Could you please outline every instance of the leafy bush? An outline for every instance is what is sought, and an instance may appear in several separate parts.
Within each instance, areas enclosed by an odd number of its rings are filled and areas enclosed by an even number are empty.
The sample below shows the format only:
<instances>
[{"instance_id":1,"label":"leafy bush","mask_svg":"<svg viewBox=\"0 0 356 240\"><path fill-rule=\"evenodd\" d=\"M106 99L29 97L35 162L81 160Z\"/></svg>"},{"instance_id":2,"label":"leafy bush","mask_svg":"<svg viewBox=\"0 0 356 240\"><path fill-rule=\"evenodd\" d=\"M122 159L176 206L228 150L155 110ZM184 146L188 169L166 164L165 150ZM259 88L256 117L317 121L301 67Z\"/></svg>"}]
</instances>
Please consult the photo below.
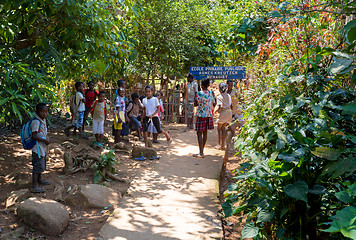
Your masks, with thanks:
<instances>
[{"instance_id":1,"label":"leafy bush","mask_svg":"<svg viewBox=\"0 0 356 240\"><path fill-rule=\"evenodd\" d=\"M242 233L244 238L257 236L260 230L263 235L275 233L278 239L286 239L291 236L302 240L308 236L312 239L317 238L317 232L321 229L320 224L326 221L329 213L335 211L334 204L330 204L330 192L334 189L337 181L354 180L353 172L356 168L356 161L355 146L356 140L355 107L351 107L356 96L356 91L336 89L332 91L317 90L327 79L320 76L301 75L285 78L283 82L294 82L290 85L295 86L310 80L310 84L305 84L305 88L299 91L281 90L283 85L271 90L255 100L248 108L247 124L235 143L235 147L243 153L242 157L252 160L240 167L237 179L242 179L250 183L243 191L249 193L238 195L240 184L231 185L226 195L227 199L223 206L226 216L237 213L243 210L247 212L249 222ZM279 99L273 98L267 101L262 101L270 96L284 96ZM235 202L243 200L243 205L235 208Z\"/></svg>"},{"instance_id":2,"label":"leafy bush","mask_svg":"<svg viewBox=\"0 0 356 240\"><path fill-rule=\"evenodd\" d=\"M53 99L54 95L52 91L51 80L31 69L28 64L17 62L12 62L8 59L4 60L0 59L0 77L1 81L0 86L0 117L1 117L0 121L5 121L6 124L14 126L18 120L22 122L24 118L28 117L30 113L34 111L35 105L40 101L48 103Z\"/></svg>"},{"instance_id":3,"label":"leafy bush","mask_svg":"<svg viewBox=\"0 0 356 240\"><path fill-rule=\"evenodd\" d=\"M106 179L106 172L108 172L115 173L115 169L113 165L116 163L118 163L116 160L115 152L111 150L106 154L101 155L100 157L100 161L94 164L94 182L95 184L99 183L104 179Z\"/></svg>"},{"instance_id":4,"label":"leafy bush","mask_svg":"<svg viewBox=\"0 0 356 240\"><path fill-rule=\"evenodd\" d=\"M338 6L316 1L313 6L305 5L291 8L290 3L281 3L268 20L272 29L267 42L261 42L259 49L259 58L264 60L260 65L275 61L274 70L270 67L255 86L255 98L251 98L245 113L246 123L240 135L236 138L235 147L247 161L237 170L236 183L230 185L225 194L226 200L222 207L226 217L244 212L248 220L242 232L242 238L267 239L336 239L355 238L355 219L354 185L356 165L356 92L354 88L356 77L354 56L356 20L350 21L344 28L335 21L325 8L334 6L336 11L341 11ZM342 46L342 51L329 47ZM282 9L289 5L288 12Z\"/></svg>"}]
</instances>

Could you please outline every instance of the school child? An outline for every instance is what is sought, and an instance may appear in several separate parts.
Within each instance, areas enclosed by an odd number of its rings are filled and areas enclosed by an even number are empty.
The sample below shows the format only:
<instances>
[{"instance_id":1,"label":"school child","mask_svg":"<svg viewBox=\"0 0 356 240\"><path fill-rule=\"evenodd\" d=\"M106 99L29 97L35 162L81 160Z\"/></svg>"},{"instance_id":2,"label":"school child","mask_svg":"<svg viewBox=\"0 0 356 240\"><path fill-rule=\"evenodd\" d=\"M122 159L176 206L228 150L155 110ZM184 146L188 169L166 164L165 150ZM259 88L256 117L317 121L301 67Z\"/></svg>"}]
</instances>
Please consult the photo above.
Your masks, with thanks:
<instances>
[{"instance_id":1,"label":"school child","mask_svg":"<svg viewBox=\"0 0 356 240\"><path fill-rule=\"evenodd\" d=\"M50 185L50 182L43 179L41 174L46 170L46 160L48 153L48 145L51 143L47 135L47 129L46 120L48 113L48 108L45 103L40 103L36 105L36 111L35 120L31 121L31 125L32 139L38 142L32 149L32 164L33 168L32 173L32 186L31 193L42 193L46 190L40 187L38 185Z\"/></svg>"},{"instance_id":2,"label":"school child","mask_svg":"<svg viewBox=\"0 0 356 240\"><path fill-rule=\"evenodd\" d=\"M95 85L93 81L90 81L88 84L88 89L86 89L84 93L85 101L85 110L83 120L83 124L82 129L84 134L84 127L85 127L88 116L92 109L92 106L94 102L98 96L98 91L94 89Z\"/></svg>"},{"instance_id":3,"label":"school child","mask_svg":"<svg viewBox=\"0 0 356 240\"><path fill-rule=\"evenodd\" d=\"M105 92L101 91L99 94L98 99L92 104L91 108L91 112L93 119L93 123L92 130L93 128L93 133L95 136L98 147L103 145L103 141L104 127L107 117L107 104L105 100L106 96Z\"/></svg>"},{"instance_id":4,"label":"school child","mask_svg":"<svg viewBox=\"0 0 356 240\"><path fill-rule=\"evenodd\" d=\"M120 87L117 92L118 92L118 96L115 98L114 107L115 105L114 114L114 123L113 127L115 139L115 143L117 143L121 141L121 136L122 126L125 121L126 121L127 117L125 109L125 91L124 89Z\"/></svg>"},{"instance_id":5,"label":"school child","mask_svg":"<svg viewBox=\"0 0 356 240\"><path fill-rule=\"evenodd\" d=\"M188 131L189 129L193 129L194 109L194 101L195 99L199 88L197 83L194 80L192 73L189 73L187 76L188 85L187 85L186 104L186 110L187 122L187 126L184 132Z\"/></svg>"},{"instance_id":6,"label":"school child","mask_svg":"<svg viewBox=\"0 0 356 240\"><path fill-rule=\"evenodd\" d=\"M82 130L84 114L85 110L85 99L83 95L84 91L84 86L83 82L76 82L75 84L76 92L75 99L75 103L78 107L78 110L76 115L74 124L69 126L64 129L65 134L68 136L70 135L70 129L74 128L74 134L76 134L76 130L78 129L80 133L83 138L87 138L83 133L83 128Z\"/></svg>"},{"instance_id":7,"label":"school child","mask_svg":"<svg viewBox=\"0 0 356 240\"><path fill-rule=\"evenodd\" d=\"M145 88L145 90L146 98L144 98L142 103L144 107L143 116L143 130L144 134L145 146L148 147L148 127L151 122L157 130L158 134L163 133L166 137L167 141L170 142L171 140L169 133L161 129L160 123L158 115L160 108L159 102L157 98L153 96L153 89L148 84Z\"/></svg>"},{"instance_id":8,"label":"school child","mask_svg":"<svg viewBox=\"0 0 356 240\"><path fill-rule=\"evenodd\" d=\"M137 131L138 135L140 140L142 140L142 135L140 117L140 110L143 109L143 106L139 98L139 97L138 93L133 93L131 96L131 100L128 105L126 111L127 111L127 115L130 121L130 126Z\"/></svg>"},{"instance_id":9,"label":"school child","mask_svg":"<svg viewBox=\"0 0 356 240\"><path fill-rule=\"evenodd\" d=\"M160 122L161 126L164 118L164 110L162 98L163 98L163 93L160 91L158 91L156 95L154 95L159 101L160 109L158 115ZM153 138L152 142L155 143L159 143L158 138L158 133L155 127L152 124L152 126L148 128L148 132L151 132L153 136Z\"/></svg>"},{"instance_id":10,"label":"school child","mask_svg":"<svg viewBox=\"0 0 356 240\"><path fill-rule=\"evenodd\" d=\"M219 114L218 124L217 145L215 148L221 150L225 150L226 130L227 126L234 135L234 131L231 124L232 118L232 102L231 97L227 92L228 85L224 82L220 82L219 87L220 95L217 96L217 103L218 107L217 111Z\"/></svg>"},{"instance_id":11,"label":"school child","mask_svg":"<svg viewBox=\"0 0 356 240\"><path fill-rule=\"evenodd\" d=\"M210 79L203 79L201 83L202 90L198 92L194 104L199 107L197 109L197 114L195 131L196 129L199 148L199 154L195 154L192 156L200 158L204 158L204 149L207 139L207 131L210 129L214 129L213 117L214 97L212 93L208 88L210 84Z\"/></svg>"},{"instance_id":12,"label":"school child","mask_svg":"<svg viewBox=\"0 0 356 240\"><path fill-rule=\"evenodd\" d=\"M129 133L129 119L125 119L128 120L122 123L122 128L120 134L120 136L127 136ZM117 81L118 88L124 88L122 89L126 90L126 82L123 80L121 79ZM125 103L126 109L129 103L128 99L127 99L124 94ZM117 96L117 91L118 91L117 89L115 96Z\"/></svg>"}]
</instances>

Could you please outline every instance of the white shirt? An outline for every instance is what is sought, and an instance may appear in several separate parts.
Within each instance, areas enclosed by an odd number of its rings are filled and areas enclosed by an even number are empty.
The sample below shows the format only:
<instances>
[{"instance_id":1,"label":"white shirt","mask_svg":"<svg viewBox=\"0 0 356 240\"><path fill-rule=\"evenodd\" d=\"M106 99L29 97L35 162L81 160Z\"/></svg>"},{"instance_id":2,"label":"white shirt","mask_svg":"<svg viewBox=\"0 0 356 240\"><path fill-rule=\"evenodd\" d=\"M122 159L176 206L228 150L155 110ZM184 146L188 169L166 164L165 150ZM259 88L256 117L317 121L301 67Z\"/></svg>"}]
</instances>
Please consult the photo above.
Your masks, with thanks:
<instances>
[{"instance_id":1,"label":"white shirt","mask_svg":"<svg viewBox=\"0 0 356 240\"><path fill-rule=\"evenodd\" d=\"M77 92L76 95L75 103L78 107L79 104L78 111L80 112L84 112L85 110L85 104L82 100L84 97L82 93L81 92Z\"/></svg>"},{"instance_id":2,"label":"white shirt","mask_svg":"<svg viewBox=\"0 0 356 240\"><path fill-rule=\"evenodd\" d=\"M41 138L43 138L47 139L47 130L46 119L41 119L36 113L35 117L39 120L33 120L31 123L31 132L37 132L37 135ZM48 151L48 147L44 142L40 141L38 141L39 152L41 157L43 157L47 155ZM32 151L38 154L37 145L36 143L32 149Z\"/></svg>"},{"instance_id":3,"label":"white shirt","mask_svg":"<svg viewBox=\"0 0 356 240\"><path fill-rule=\"evenodd\" d=\"M116 96L118 97L115 100L115 106L118 110L119 111L125 111L125 97Z\"/></svg>"},{"instance_id":4,"label":"white shirt","mask_svg":"<svg viewBox=\"0 0 356 240\"><path fill-rule=\"evenodd\" d=\"M151 116L156 110L157 110L157 106L159 106L160 105L158 99L156 97L152 97L149 99L148 100L147 97L142 100L142 103L145 108L146 116L150 116L152 117L157 116L158 116L158 113L157 113L153 116Z\"/></svg>"},{"instance_id":5,"label":"white shirt","mask_svg":"<svg viewBox=\"0 0 356 240\"><path fill-rule=\"evenodd\" d=\"M195 97L195 95L198 91L198 84L194 81L188 83L187 96L187 101L189 102L193 102Z\"/></svg>"}]
</instances>

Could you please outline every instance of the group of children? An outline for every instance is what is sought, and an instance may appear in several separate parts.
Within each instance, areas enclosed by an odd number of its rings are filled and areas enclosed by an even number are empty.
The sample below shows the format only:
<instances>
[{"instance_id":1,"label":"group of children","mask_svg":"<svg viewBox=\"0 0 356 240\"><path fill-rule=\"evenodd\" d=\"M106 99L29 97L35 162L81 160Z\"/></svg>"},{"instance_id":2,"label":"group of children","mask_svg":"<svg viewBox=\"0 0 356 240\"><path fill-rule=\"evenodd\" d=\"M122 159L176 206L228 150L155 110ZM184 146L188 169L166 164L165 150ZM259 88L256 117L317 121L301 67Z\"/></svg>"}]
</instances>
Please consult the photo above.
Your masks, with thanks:
<instances>
[{"instance_id":1,"label":"group of children","mask_svg":"<svg viewBox=\"0 0 356 240\"><path fill-rule=\"evenodd\" d=\"M153 132L153 142L157 143L157 135L163 133L169 142L171 139L169 133L161 129L161 122L164 110L162 100L162 93L158 91L157 97L153 96L153 89L149 85L145 87L145 95L141 99L137 93L133 93L130 100L126 99L125 94L126 85L124 79L117 82L118 87L113 102L113 116L114 120L113 127L113 135L116 143L121 142L121 136L128 134L129 128L136 131L140 140L144 137L145 145L148 146L148 132ZM75 85L76 91L74 104L78 105L77 111L73 115L75 116L73 124L64 129L64 131L68 137L72 128L75 134L77 129L83 137L87 138L84 132L84 127L89 114L92 113L93 123L93 133L96 139L95 145L102 146L103 142L104 127L108 114L108 106L111 102L107 100L105 92L101 91L98 93L94 88L94 82L88 82L88 90L84 90L84 84L78 81Z\"/></svg>"},{"instance_id":2,"label":"group of children","mask_svg":"<svg viewBox=\"0 0 356 240\"><path fill-rule=\"evenodd\" d=\"M233 132L231 125L232 118L241 118L241 112L233 102L236 97L236 92L233 88L233 81L228 81L227 83L223 82L219 84L220 95L215 98L214 92L208 89L211 83L210 79L203 79L201 82L201 89L199 92L197 86L193 79L193 76L188 74L188 81L191 89L188 93L189 99L187 103L188 129L193 127L194 106L197 106L195 130L197 134L199 149L199 153L192 156L204 158L204 150L207 140L207 131L214 128L213 118L215 106L218 106L216 112L219 112L218 127L218 149L224 149L225 145L226 129L229 128ZM148 146L149 131L153 133L153 140L157 142L157 135L161 133L165 135L167 141L171 141L171 137L169 133L161 128L161 124L164 110L162 100L162 93L158 92L156 98L153 94L153 88L148 85L144 88L145 96L140 96L136 93L132 93L131 100L125 99L125 81L119 80L113 103L114 107L113 112L114 121L113 128L113 134L115 138L115 143L120 142L124 124L137 132L140 139L144 138L145 146ZM64 129L64 132L69 136L71 129L78 130L84 138L84 126L89 114L91 114L93 119L92 130L98 144L102 146L103 142L104 126L108 116L108 105L111 102L106 98L106 94L103 90L99 92L94 89L94 82L88 82L88 89L84 91L84 85L81 81L75 84L76 91L73 102L77 107L74 116L74 123ZM33 140L37 141L38 144L32 148L32 163L33 167L32 176L32 187L31 192L36 193L41 193L45 191L40 185L48 185L51 183L41 178L41 173L45 171L46 167L46 158L48 154L48 146L50 141L47 135L47 129L46 120L48 113L48 107L43 102L36 105L36 112L35 119L40 121L32 121L30 126Z\"/></svg>"}]
</instances>

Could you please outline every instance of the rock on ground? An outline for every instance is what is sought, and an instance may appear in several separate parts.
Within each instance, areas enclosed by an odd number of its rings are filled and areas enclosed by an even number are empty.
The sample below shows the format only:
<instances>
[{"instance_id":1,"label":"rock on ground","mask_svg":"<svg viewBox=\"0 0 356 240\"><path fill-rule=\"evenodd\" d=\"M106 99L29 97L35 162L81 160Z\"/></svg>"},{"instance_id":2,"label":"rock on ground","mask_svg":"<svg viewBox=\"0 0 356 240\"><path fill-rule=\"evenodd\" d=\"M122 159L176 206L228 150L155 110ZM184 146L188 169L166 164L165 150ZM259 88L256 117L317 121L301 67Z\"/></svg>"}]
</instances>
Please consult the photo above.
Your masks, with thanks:
<instances>
[{"instance_id":1,"label":"rock on ground","mask_svg":"<svg viewBox=\"0 0 356 240\"><path fill-rule=\"evenodd\" d=\"M130 149L129 145L128 147L124 142L118 142L120 143L116 143L114 147L117 148L115 149L125 150L129 151Z\"/></svg>"},{"instance_id":2,"label":"rock on ground","mask_svg":"<svg viewBox=\"0 0 356 240\"><path fill-rule=\"evenodd\" d=\"M157 156L157 152L154 148L144 147L139 146L135 145L132 150L132 156L135 158L142 156L149 158L153 156Z\"/></svg>"},{"instance_id":3,"label":"rock on ground","mask_svg":"<svg viewBox=\"0 0 356 240\"><path fill-rule=\"evenodd\" d=\"M42 198L31 198L19 204L17 211L17 215L26 223L32 227L36 229L40 230L47 235L55 236L61 233L67 226L69 222L70 218L69 214L65 206L53 200L46 199Z\"/></svg>"},{"instance_id":4,"label":"rock on ground","mask_svg":"<svg viewBox=\"0 0 356 240\"><path fill-rule=\"evenodd\" d=\"M64 183L63 181L59 181L59 184L56 184L54 188L53 193L54 197L53 198L57 201L58 201L62 202L63 200L63 193L65 190Z\"/></svg>"},{"instance_id":5,"label":"rock on ground","mask_svg":"<svg viewBox=\"0 0 356 240\"><path fill-rule=\"evenodd\" d=\"M9 197L7 198L6 203L6 208L8 208L30 197L31 194L30 193L29 189L23 189L16 191L12 191Z\"/></svg>"},{"instance_id":6,"label":"rock on ground","mask_svg":"<svg viewBox=\"0 0 356 240\"><path fill-rule=\"evenodd\" d=\"M73 187L73 190L69 192L69 193L65 199L65 202L70 205L79 206L86 208L102 208L107 207L110 205L117 206L121 198L121 193L117 192L110 188L101 185L95 184L88 184L86 185L81 185Z\"/></svg>"}]
</instances>

